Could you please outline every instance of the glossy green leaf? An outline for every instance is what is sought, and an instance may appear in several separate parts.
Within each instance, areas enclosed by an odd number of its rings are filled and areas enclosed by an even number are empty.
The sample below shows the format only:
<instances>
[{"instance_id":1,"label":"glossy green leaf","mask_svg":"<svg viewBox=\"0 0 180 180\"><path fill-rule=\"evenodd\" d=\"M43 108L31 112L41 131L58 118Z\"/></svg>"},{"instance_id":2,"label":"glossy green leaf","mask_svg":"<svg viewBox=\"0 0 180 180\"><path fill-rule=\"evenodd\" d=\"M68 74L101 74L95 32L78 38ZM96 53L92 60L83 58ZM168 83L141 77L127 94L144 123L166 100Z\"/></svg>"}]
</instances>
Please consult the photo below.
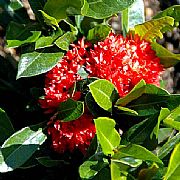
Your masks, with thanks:
<instances>
[{"instance_id":1,"label":"glossy green leaf","mask_svg":"<svg viewBox=\"0 0 180 180\"><path fill-rule=\"evenodd\" d=\"M115 161L111 160L111 166L110 164L111 174L111 180L127 180L127 176L128 172L127 171L123 171L121 166Z\"/></svg>"},{"instance_id":2,"label":"glossy green leaf","mask_svg":"<svg viewBox=\"0 0 180 180\"><path fill-rule=\"evenodd\" d=\"M44 37L40 37L36 42L35 45L35 49L40 49L41 48L53 46L53 41L54 41L52 37L50 36L46 37L42 36Z\"/></svg>"},{"instance_id":3,"label":"glossy green leaf","mask_svg":"<svg viewBox=\"0 0 180 180\"><path fill-rule=\"evenodd\" d=\"M145 161L149 161L156 162L160 164L162 164L162 161L154 154L150 151L145 148L145 147L135 144L130 144L126 146L120 146L113 156L112 159L117 159L117 160L122 158L125 157L132 157L136 159L139 159Z\"/></svg>"},{"instance_id":4,"label":"glossy green leaf","mask_svg":"<svg viewBox=\"0 0 180 180\"><path fill-rule=\"evenodd\" d=\"M39 146L43 144L46 139L46 137L44 133L43 134L42 129L40 129L37 131L30 130L29 126L18 131L8 138L1 147L0 152L0 172L7 172L12 171L17 168L18 168L22 165L32 156L34 152L38 150Z\"/></svg>"},{"instance_id":5,"label":"glossy green leaf","mask_svg":"<svg viewBox=\"0 0 180 180\"><path fill-rule=\"evenodd\" d=\"M143 39L145 39L151 41L156 38L160 38L161 39L163 38L163 34L162 29L164 29L166 27L173 26L174 24L174 19L172 17L166 16L158 19L154 19L149 21L144 22L146 23L140 24L135 26L135 33L139 35Z\"/></svg>"},{"instance_id":6,"label":"glossy green leaf","mask_svg":"<svg viewBox=\"0 0 180 180\"><path fill-rule=\"evenodd\" d=\"M154 134L155 134L156 138L158 138L160 124L162 120L166 118L170 113L170 110L166 108L161 108L160 114L159 114L156 126L154 128L151 135Z\"/></svg>"},{"instance_id":7,"label":"glossy green leaf","mask_svg":"<svg viewBox=\"0 0 180 180\"><path fill-rule=\"evenodd\" d=\"M176 144L180 143L180 133L177 133L176 135L169 140L158 150L157 154L160 159L163 159L165 157L172 151Z\"/></svg>"},{"instance_id":8,"label":"glossy green leaf","mask_svg":"<svg viewBox=\"0 0 180 180\"><path fill-rule=\"evenodd\" d=\"M144 5L144 1L142 0L135 0L135 1L128 9L128 14L129 28L134 28L135 25L144 23L145 19Z\"/></svg>"},{"instance_id":9,"label":"glossy green leaf","mask_svg":"<svg viewBox=\"0 0 180 180\"><path fill-rule=\"evenodd\" d=\"M72 42L76 40L76 36L72 33L74 32L67 32L64 34L55 41L55 44L60 48L63 50L68 51L69 50L69 46Z\"/></svg>"},{"instance_id":10,"label":"glossy green leaf","mask_svg":"<svg viewBox=\"0 0 180 180\"><path fill-rule=\"evenodd\" d=\"M95 177L104 167L108 166L108 164L109 164L107 159L103 158L103 154L101 153L96 153L92 156L82 164L79 168L79 173L81 178L84 179L91 179Z\"/></svg>"},{"instance_id":11,"label":"glossy green leaf","mask_svg":"<svg viewBox=\"0 0 180 180\"><path fill-rule=\"evenodd\" d=\"M180 176L180 143L176 145L171 155L168 166L167 172L164 177L164 180L177 180Z\"/></svg>"},{"instance_id":12,"label":"glossy green leaf","mask_svg":"<svg viewBox=\"0 0 180 180\"><path fill-rule=\"evenodd\" d=\"M162 18L160 17L168 16L173 17L175 21L179 22L180 20L180 15L179 17L180 11L180 5L175 5L173 6L172 6L162 11L161 11L154 16L153 19Z\"/></svg>"},{"instance_id":13,"label":"glossy green leaf","mask_svg":"<svg viewBox=\"0 0 180 180\"><path fill-rule=\"evenodd\" d=\"M113 102L116 98L118 93L117 92L114 85L110 82L107 80L101 79L93 82L89 85L90 91L94 99L99 106L105 110L110 111L111 113L112 109L112 104Z\"/></svg>"},{"instance_id":14,"label":"glossy green leaf","mask_svg":"<svg viewBox=\"0 0 180 180\"><path fill-rule=\"evenodd\" d=\"M103 152L105 155L114 154L113 150L119 145L120 141L120 136L118 132L116 131L115 126L115 121L112 119L105 117L100 117L94 120L96 129L97 138L102 148Z\"/></svg>"},{"instance_id":15,"label":"glossy green leaf","mask_svg":"<svg viewBox=\"0 0 180 180\"><path fill-rule=\"evenodd\" d=\"M102 25L98 25L88 31L87 40L94 42L101 41L105 39L107 37L111 30L111 29L112 28L107 25L100 24Z\"/></svg>"},{"instance_id":16,"label":"glossy green leaf","mask_svg":"<svg viewBox=\"0 0 180 180\"><path fill-rule=\"evenodd\" d=\"M76 101L70 98L68 100L59 104L58 111L58 118L65 122L75 120L77 119L83 114L84 110L84 103L80 101Z\"/></svg>"},{"instance_id":17,"label":"glossy green leaf","mask_svg":"<svg viewBox=\"0 0 180 180\"><path fill-rule=\"evenodd\" d=\"M0 143L4 142L8 137L14 133L14 129L12 124L8 116L4 110L0 108Z\"/></svg>"},{"instance_id":18,"label":"glossy green leaf","mask_svg":"<svg viewBox=\"0 0 180 180\"><path fill-rule=\"evenodd\" d=\"M35 44L35 49L39 49L52 46L55 44L53 43L58 37L62 36L63 32L60 28L57 28L57 30L52 32L54 33L50 36L43 36L38 39Z\"/></svg>"},{"instance_id":19,"label":"glossy green leaf","mask_svg":"<svg viewBox=\"0 0 180 180\"><path fill-rule=\"evenodd\" d=\"M177 107L173 110L172 110L168 116L163 120L163 122L166 126L174 128L177 130L180 130L180 106Z\"/></svg>"},{"instance_id":20,"label":"glossy green leaf","mask_svg":"<svg viewBox=\"0 0 180 180\"><path fill-rule=\"evenodd\" d=\"M63 19L64 19L69 15L81 14L82 0L65 1L61 0L48 0L44 7L44 11L49 15L55 18L57 21L58 22Z\"/></svg>"},{"instance_id":21,"label":"glossy green leaf","mask_svg":"<svg viewBox=\"0 0 180 180\"><path fill-rule=\"evenodd\" d=\"M135 126L130 127L126 133L122 136L122 142L125 143L131 142L134 143L139 144L143 144L148 137L150 137L150 133L151 134L153 130L156 125L157 121L157 117L158 115L156 114L152 116L151 116L139 123L134 125Z\"/></svg>"},{"instance_id":22,"label":"glossy green leaf","mask_svg":"<svg viewBox=\"0 0 180 180\"><path fill-rule=\"evenodd\" d=\"M118 109L122 111L126 114L131 115L135 115L135 116L139 114L135 111L131 109L121 106L117 106Z\"/></svg>"},{"instance_id":23,"label":"glossy green leaf","mask_svg":"<svg viewBox=\"0 0 180 180\"><path fill-rule=\"evenodd\" d=\"M57 167L63 166L67 164L69 164L63 160L57 160L50 158L52 157L46 156L42 156L44 157L40 157L36 158L39 163L44 166L50 168L50 167L59 166Z\"/></svg>"},{"instance_id":24,"label":"glossy green leaf","mask_svg":"<svg viewBox=\"0 0 180 180\"><path fill-rule=\"evenodd\" d=\"M41 34L41 32L39 31L30 30L33 29L29 26L24 25L16 23L17 22L11 22L8 27L6 34L6 38L8 46L9 47L18 47L24 44L35 42L39 37Z\"/></svg>"},{"instance_id":25,"label":"glossy green leaf","mask_svg":"<svg viewBox=\"0 0 180 180\"><path fill-rule=\"evenodd\" d=\"M35 51L31 53L27 53L22 55L19 61L18 68L17 79L21 78L22 77L26 77L35 76L46 72L52 69L63 56L63 53L59 52L60 53L47 53L43 52L44 50L41 52L35 52Z\"/></svg>"},{"instance_id":26,"label":"glossy green leaf","mask_svg":"<svg viewBox=\"0 0 180 180\"><path fill-rule=\"evenodd\" d=\"M58 27L59 27L58 22L55 18L49 15L43 11L42 10L38 10L42 13L42 15L46 24L52 26L55 30L57 26Z\"/></svg>"},{"instance_id":27,"label":"glossy green leaf","mask_svg":"<svg viewBox=\"0 0 180 180\"><path fill-rule=\"evenodd\" d=\"M96 1L92 0L84 0L84 4L81 10L82 15L95 18L96 19L103 19L111 16L131 6L134 1L135 0L120 0L122 1L113 0L109 1L109 0Z\"/></svg>"},{"instance_id":28,"label":"glossy green leaf","mask_svg":"<svg viewBox=\"0 0 180 180\"><path fill-rule=\"evenodd\" d=\"M176 64L180 62L180 54L175 54L171 52L167 49L165 48L161 45L157 43L153 42L151 44L152 49L156 51L156 55L160 58L160 63L166 68L172 67L176 65Z\"/></svg>"},{"instance_id":29,"label":"glossy green leaf","mask_svg":"<svg viewBox=\"0 0 180 180\"><path fill-rule=\"evenodd\" d=\"M144 94L165 95L170 94L167 91L154 85L150 84L145 84L147 83L143 80L142 80L137 84L136 84L132 90L125 96L117 100L116 105L124 106L131 102L132 101L138 98Z\"/></svg>"},{"instance_id":30,"label":"glossy green leaf","mask_svg":"<svg viewBox=\"0 0 180 180\"><path fill-rule=\"evenodd\" d=\"M38 39L35 44L35 49L39 49L52 46L54 45L54 41L59 37L63 35L63 32L60 28L56 28L58 29L54 30L52 34L50 35L52 36L43 36Z\"/></svg>"}]
</instances>

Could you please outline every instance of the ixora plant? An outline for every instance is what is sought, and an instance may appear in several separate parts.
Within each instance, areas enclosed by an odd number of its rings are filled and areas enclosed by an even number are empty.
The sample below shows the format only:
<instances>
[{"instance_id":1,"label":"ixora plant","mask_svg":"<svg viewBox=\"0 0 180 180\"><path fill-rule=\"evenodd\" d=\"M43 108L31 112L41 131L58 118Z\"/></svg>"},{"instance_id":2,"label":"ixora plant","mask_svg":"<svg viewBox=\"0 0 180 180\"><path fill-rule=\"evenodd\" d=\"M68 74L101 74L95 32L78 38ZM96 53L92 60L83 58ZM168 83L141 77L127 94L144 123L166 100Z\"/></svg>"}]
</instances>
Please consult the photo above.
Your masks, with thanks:
<instances>
[{"instance_id":1,"label":"ixora plant","mask_svg":"<svg viewBox=\"0 0 180 180\"><path fill-rule=\"evenodd\" d=\"M28 0L35 15L35 21L29 18L20 0L1 2L1 23L6 32L6 47L14 48L20 57L16 74L16 79L12 83L2 79L1 93L9 88L10 94L16 94L23 102L16 102L16 112L4 105L0 111L0 139L1 143L0 156L0 172L4 175L28 168L33 169L40 166L46 168L58 168L62 179L101 179L105 180L138 179L158 179L171 180L180 178L180 124L179 120L180 114L180 95L167 92L162 86L161 76L165 69L173 66L179 62L180 54L174 54L159 44L158 40L163 38L163 33L170 31L180 22L180 5L173 6L157 14L149 21L144 21L144 5L142 0L104 0L100 1L90 0L74 0L70 1L54 0ZM111 17L121 13L122 34L116 34L110 26ZM19 111L22 116L17 116Z\"/></svg>"}]
</instances>

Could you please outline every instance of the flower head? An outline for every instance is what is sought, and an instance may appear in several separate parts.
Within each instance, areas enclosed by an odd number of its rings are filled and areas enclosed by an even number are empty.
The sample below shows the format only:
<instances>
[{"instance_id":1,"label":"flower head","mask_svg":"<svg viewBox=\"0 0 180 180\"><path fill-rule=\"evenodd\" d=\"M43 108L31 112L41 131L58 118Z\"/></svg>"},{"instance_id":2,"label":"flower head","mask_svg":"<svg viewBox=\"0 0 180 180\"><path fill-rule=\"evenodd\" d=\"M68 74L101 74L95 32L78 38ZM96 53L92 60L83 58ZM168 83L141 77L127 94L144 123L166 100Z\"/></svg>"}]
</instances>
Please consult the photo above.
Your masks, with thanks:
<instances>
[{"instance_id":1,"label":"flower head","mask_svg":"<svg viewBox=\"0 0 180 180\"><path fill-rule=\"evenodd\" d=\"M91 115L87 114L83 114L79 119L73 121L67 122L62 122L59 120L56 121L53 125L54 126L49 126L48 131L49 135L51 136L52 142L52 146L55 151L59 153L65 153L63 152L68 151L72 152L76 149L78 149L84 154L86 153L87 149L89 146L91 141L95 134L95 127L92 120L93 120L93 117Z\"/></svg>"},{"instance_id":2,"label":"flower head","mask_svg":"<svg viewBox=\"0 0 180 180\"><path fill-rule=\"evenodd\" d=\"M51 112L57 108L60 102L64 102L65 101L69 98L78 99L80 98L80 94L79 92L75 92L71 98L71 95L70 88L73 88L74 83L79 80L82 78L77 74L77 73L79 69L85 62L85 58L87 57L87 53L86 48L91 45L88 43L84 44L84 39L78 40L78 44L73 44L71 45L73 48L67 52L65 56L58 63L58 64L47 73L45 79L45 86L44 91L45 89L45 95L44 99L40 99L39 101L41 105L41 107L47 109L46 113L47 112Z\"/></svg>"},{"instance_id":3,"label":"flower head","mask_svg":"<svg viewBox=\"0 0 180 180\"><path fill-rule=\"evenodd\" d=\"M145 79L146 83L152 84L159 85L160 75L163 69L162 65L160 63L160 59L156 56L155 51L151 49L150 42L145 40L141 40L139 36L135 35L134 37L130 36L124 38L123 36L119 35L115 35L114 33L110 33L108 37L104 41L100 42L96 45L94 45L94 49L91 49L90 54L87 60L89 64L87 68L90 73L90 76L95 76L101 78L106 79L112 82L117 88L119 92L120 96L125 96L141 79Z\"/></svg>"}]
</instances>

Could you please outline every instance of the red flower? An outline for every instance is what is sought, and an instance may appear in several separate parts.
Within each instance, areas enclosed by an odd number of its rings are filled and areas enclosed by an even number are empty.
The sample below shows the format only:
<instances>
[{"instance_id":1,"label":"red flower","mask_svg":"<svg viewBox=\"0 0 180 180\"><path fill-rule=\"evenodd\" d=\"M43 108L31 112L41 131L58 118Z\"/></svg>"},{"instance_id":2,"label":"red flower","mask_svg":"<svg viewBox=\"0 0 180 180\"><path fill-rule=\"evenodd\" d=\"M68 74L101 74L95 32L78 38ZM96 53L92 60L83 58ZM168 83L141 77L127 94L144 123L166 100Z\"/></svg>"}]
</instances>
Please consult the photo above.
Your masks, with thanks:
<instances>
[{"instance_id":1,"label":"red flower","mask_svg":"<svg viewBox=\"0 0 180 180\"><path fill-rule=\"evenodd\" d=\"M120 96L125 96L141 79L145 79L146 83L152 84L159 85L160 75L163 69L162 65L160 63L160 59L156 56L155 51L151 49L150 42L144 41L146 40L141 40L139 36L135 34L134 38L131 36L125 38L122 36L111 33L104 41L100 42L96 45L94 45L94 49L91 49L89 58L87 58L88 64L87 68L90 72L90 76L94 76L111 81L117 88L119 92Z\"/></svg>"},{"instance_id":2,"label":"red flower","mask_svg":"<svg viewBox=\"0 0 180 180\"><path fill-rule=\"evenodd\" d=\"M44 91L45 89L45 95L44 99L40 99L39 102L41 105L41 107L47 109L47 113L53 112L58 106L60 102L66 101L69 97L70 97L76 100L80 98L80 94L79 92L75 92L73 96L74 97L71 97L70 88L73 88L74 83L82 78L77 74L77 73L80 67L85 63L85 59L87 55L87 52L85 48L86 48L91 45L88 43L84 44L84 39L81 39L78 43L77 45L73 44L71 45L73 48L67 52L65 56L60 60L56 66L49 71L46 75L45 82L45 86Z\"/></svg>"},{"instance_id":3,"label":"red flower","mask_svg":"<svg viewBox=\"0 0 180 180\"><path fill-rule=\"evenodd\" d=\"M93 117L92 116L87 114L83 114L79 119L73 121L67 122L62 122L58 120L54 123L52 127L51 126L48 128L48 132L51 137L52 141L52 146L55 151L59 153L63 153L66 151L68 151L73 152L76 148L78 149L84 154L86 153L87 149L89 146L91 141L95 134L95 127L92 120L93 120Z\"/></svg>"}]
</instances>

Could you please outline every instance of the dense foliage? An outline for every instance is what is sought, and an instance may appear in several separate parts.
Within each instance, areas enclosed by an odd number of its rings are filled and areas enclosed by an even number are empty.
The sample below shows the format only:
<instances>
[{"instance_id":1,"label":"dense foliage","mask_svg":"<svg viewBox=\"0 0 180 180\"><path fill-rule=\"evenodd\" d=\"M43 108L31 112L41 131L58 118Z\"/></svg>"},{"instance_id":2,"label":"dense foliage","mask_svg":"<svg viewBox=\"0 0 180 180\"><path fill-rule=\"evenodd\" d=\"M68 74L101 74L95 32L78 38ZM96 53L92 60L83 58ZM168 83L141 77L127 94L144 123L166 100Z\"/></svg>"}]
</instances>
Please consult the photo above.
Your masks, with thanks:
<instances>
[{"instance_id":1,"label":"dense foliage","mask_svg":"<svg viewBox=\"0 0 180 180\"><path fill-rule=\"evenodd\" d=\"M106 180L137 179L141 180L156 179L172 180L180 178L180 94L171 94L163 88L163 83L161 77L166 68L172 67L179 63L180 55L172 53L158 43L158 40L163 38L164 33L173 30L178 24L180 20L180 5L175 5L155 15L150 21L145 21L143 0L104 0L100 1L90 0L75 0L71 1L53 0L28 0L35 15L35 19L30 18L21 1L17 0L1 0L0 5L0 24L5 30L5 46L14 49L21 59L15 61L8 57L1 57L0 78L0 170L2 178L36 179L101 179ZM122 34L115 34L110 24L111 17L121 14Z\"/></svg>"}]
</instances>

